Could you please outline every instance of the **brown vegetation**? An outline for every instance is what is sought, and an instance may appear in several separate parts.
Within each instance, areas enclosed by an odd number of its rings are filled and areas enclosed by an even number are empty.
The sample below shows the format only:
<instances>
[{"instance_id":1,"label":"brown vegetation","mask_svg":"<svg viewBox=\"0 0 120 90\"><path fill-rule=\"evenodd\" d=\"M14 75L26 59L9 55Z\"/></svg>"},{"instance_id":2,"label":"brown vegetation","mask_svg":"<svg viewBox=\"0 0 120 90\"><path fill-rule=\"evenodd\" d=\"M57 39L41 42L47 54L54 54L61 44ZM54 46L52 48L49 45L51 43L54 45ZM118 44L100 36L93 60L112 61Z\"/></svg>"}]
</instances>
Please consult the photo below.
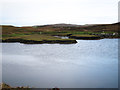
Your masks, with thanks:
<instances>
[{"instance_id":1,"label":"brown vegetation","mask_svg":"<svg viewBox=\"0 0 120 90\"><path fill-rule=\"evenodd\" d=\"M114 23L116 24L106 24L84 25L80 25L64 24L58 24L48 25L36 26L20 27L16 27L8 25L1 25L2 29L2 41L5 42L15 42L32 43L76 43L76 41L75 39L93 39L110 38L118 38L120 37L118 29L119 23ZM67 36L70 38L66 39L64 39L57 37L53 37L56 36ZM70 39L71 38L72 38L74 39Z\"/></svg>"}]
</instances>

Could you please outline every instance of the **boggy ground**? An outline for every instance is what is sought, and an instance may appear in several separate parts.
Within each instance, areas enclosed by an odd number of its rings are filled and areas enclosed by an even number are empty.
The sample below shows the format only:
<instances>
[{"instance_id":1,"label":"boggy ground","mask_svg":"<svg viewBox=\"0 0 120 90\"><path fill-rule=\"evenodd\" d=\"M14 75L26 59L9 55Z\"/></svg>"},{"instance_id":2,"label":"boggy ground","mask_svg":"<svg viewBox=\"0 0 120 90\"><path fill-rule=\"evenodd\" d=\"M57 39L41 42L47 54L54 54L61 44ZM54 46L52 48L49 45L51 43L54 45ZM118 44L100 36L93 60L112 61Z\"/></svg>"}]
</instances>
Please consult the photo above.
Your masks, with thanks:
<instances>
[{"instance_id":1,"label":"boggy ground","mask_svg":"<svg viewBox=\"0 0 120 90\"><path fill-rule=\"evenodd\" d=\"M101 39L106 38L118 38L120 37L119 32L119 23L114 23L116 24L110 24L88 25L80 25L64 24L57 24L49 25L35 26L21 27L17 27L9 25L1 25L2 29L1 37L0 38L2 42L18 42L28 44L36 44L49 43L54 44L52 43L67 44L77 43L76 39L91 40ZM67 36L68 38L63 39L65 38L55 37L56 36Z\"/></svg>"}]
</instances>

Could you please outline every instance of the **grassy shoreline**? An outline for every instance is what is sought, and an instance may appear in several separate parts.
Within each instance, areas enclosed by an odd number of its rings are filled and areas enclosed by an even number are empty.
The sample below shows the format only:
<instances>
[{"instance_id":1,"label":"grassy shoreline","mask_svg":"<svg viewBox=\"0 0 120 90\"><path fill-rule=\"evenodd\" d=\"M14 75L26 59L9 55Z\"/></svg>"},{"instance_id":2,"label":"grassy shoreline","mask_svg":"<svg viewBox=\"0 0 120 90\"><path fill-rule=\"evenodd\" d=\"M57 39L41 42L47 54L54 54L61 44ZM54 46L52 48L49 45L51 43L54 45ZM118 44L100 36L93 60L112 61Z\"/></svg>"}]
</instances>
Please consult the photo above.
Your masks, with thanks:
<instances>
[{"instance_id":1,"label":"grassy shoreline","mask_svg":"<svg viewBox=\"0 0 120 90\"><path fill-rule=\"evenodd\" d=\"M53 43L66 44L76 43L78 42L74 39L63 39L51 36L46 35L42 35L34 34L32 35L26 35L20 36L10 37L6 37L2 38L2 42L18 42L26 44L41 44L46 43L55 44Z\"/></svg>"},{"instance_id":2,"label":"grassy shoreline","mask_svg":"<svg viewBox=\"0 0 120 90\"><path fill-rule=\"evenodd\" d=\"M77 25L73 26L70 26L66 24L62 25L58 24L51 25L37 26L21 27L16 27L8 25L1 25L2 29L2 34L0 39L3 43L6 42L18 42L26 44L40 44L47 43L52 44L56 43L63 44L72 44L77 43L76 39L89 40L97 40L107 38L119 38L120 36L118 32L118 27L119 23L116 23L116 24L94 25L90 25L86 26L86 25L81 26ZM57 36L65 36L69 38L65 39L58 37L54 37Z\"/></svg>"}]
</instances>

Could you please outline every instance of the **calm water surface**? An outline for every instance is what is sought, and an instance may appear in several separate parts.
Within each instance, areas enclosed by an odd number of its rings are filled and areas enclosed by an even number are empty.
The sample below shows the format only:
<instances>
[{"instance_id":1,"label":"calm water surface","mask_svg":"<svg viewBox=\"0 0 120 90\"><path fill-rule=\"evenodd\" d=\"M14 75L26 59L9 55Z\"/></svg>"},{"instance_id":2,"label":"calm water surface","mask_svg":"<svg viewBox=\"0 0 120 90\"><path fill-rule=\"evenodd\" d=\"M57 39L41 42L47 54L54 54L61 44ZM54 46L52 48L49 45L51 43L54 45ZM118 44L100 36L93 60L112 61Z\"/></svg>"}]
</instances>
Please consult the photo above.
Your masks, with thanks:
<instances>
[{"instance_id":1,"label":"calm water surface","mask_svg":"<svg viewBox=\"0 0 120 90\"><path fill-rule=\"evenodd\" d=\"M29 45L17 43L2 43L3 47L2 46L3 52L2 50L3 62L3 74L3 82L4 82L13 86L27 86L39 88L50 88L54 87L63 88L117 88L118 86L118 40L116 39L104 39L100 40L78 40L78 44L66 44L68 45L60 44L39 44Z\"/></svg>"}]
</instances>

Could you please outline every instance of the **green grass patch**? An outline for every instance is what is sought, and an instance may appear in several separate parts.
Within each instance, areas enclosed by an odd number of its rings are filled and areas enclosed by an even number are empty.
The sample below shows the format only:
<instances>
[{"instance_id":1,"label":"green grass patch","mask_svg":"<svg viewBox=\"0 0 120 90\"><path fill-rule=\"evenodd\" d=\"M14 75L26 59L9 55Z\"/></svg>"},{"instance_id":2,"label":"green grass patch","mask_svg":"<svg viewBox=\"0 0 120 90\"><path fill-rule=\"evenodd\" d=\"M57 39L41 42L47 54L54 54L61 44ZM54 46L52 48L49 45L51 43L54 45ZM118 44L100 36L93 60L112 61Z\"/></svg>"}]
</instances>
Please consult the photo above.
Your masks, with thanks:
<instances>
[{"instance_id":1,"label":"green grass patch","mask_svg":"<svg viewBox=\"0 0 120 90\"><path fill-rule=\"evenodd\" d=\"M49 35L43 35L37 34L33 34L31 35L21 35L13 37L6 37L2 38L3 40L10 39L17 39L20 38L18 39L31 40L37 41L50 40L76 40L74 39L63 39Z\"/></svg>"}]
</instances>

